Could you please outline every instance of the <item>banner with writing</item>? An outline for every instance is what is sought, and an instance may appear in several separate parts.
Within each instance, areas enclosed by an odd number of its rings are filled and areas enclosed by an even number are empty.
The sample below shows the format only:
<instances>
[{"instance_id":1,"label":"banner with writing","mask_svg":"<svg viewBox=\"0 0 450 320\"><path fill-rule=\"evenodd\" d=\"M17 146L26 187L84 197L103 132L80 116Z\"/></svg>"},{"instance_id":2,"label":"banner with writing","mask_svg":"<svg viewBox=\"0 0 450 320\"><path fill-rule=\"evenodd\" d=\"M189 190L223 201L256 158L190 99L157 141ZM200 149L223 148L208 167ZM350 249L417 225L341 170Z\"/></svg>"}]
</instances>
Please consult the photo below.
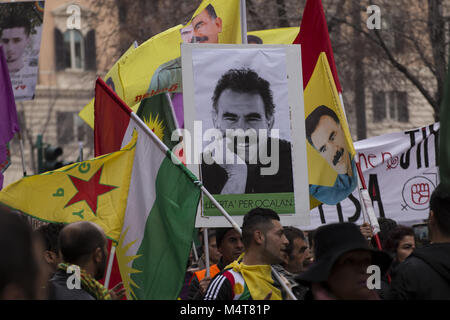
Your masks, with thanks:
<instances>
[{"instance_id":1,"label":"banner with writing","mask_svg":"<svg viewBox=\"0 0 450 320\"><path fill-rule=\"evenodd\" d=\"M439 183L438 169L439 135L439 123L435 123L428 126L396 133L387 134L359 141L354 144L356 152L377 217L391 218L399 224L410 225L423 222L428 217L430 195ZM305 229L312 230L323 224L338 222L353 222L359 224L363 223L361 205L357 189L348 198L335 205L321 205L311 211L311 225Z\"/></svg>"}]
</instances>

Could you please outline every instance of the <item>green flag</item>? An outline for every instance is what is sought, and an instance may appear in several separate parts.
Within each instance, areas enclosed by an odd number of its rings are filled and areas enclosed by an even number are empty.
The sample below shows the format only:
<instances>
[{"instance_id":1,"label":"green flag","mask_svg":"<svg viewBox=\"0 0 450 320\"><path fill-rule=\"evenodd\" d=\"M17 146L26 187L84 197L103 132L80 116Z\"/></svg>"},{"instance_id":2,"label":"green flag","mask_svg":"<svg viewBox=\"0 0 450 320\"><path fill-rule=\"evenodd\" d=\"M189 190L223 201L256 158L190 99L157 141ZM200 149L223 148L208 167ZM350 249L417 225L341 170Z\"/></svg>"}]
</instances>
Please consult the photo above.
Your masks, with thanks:
<instances>
[{"instance_id":1,"label":"green flag","mask_svg":"<svg viewBox=\"0 0 450 320\"><path fill-rule=\"evenodd\" d=\"M193 181L198 180L180 162L174 163L171 154L165 154L154 141L138 128L139 134L136 150L128 200L119 242L116 250L119 267L123 283L126 289L128 299L146 300L150 299L165 300L177 299L184 282L185 271L193 238L196 213L201 190Z\"/></svg>"},{"instance_id":2,"label":"green flag","mask_svg":"<svg viewBox=\"0 0 450 320\"><path fill-rule=\"evenodd\" d=\"M171 104L169 102L169 97L164 93L144 99L140 104L137 113L137 114L147 125L160 139L168 148L172 150L174 146L179 142L177 141L171 141L172 132L177 129L176 123L174 119L174 115Z\"/></svg>"},{"instance_id":3,"label":"green flag","mask_svg":"<svg viewBox=\"0 0 450 320\"><path fill-rule=\"evenodd\" d=\"M450 194L450 147L449 143L450 139L450 130L449 126L450 122L450 62L449 65L444 90L444 97L440 109L440 123L439 146L439 174L441 187L448 194Z\"/></svg>"}]
</instances>

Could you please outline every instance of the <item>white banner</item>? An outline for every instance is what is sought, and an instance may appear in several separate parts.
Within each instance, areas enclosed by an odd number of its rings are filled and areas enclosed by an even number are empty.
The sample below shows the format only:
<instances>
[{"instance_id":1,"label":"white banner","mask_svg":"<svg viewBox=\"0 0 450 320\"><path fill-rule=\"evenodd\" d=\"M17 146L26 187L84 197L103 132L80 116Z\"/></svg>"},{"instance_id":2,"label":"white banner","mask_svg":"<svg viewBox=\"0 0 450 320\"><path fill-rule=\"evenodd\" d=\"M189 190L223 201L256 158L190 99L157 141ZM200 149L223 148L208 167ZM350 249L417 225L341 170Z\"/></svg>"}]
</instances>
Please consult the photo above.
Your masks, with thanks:
<instances>
[{"instance_id":1,"label":"white banner","mask_svg":"<svg viewBox=\"0 0 450 320\"><path fill-rule=\"evenodd\" d=\"M439 122L428 126L397 133L387 134L359 141L354 144L363 173L367 188L377 217L385 217L395 220L398 224L409 225L422 222L428 217L429 207L429 201L431 194L439 182L438 168ZM323 205L311 210L311 226L303 229L312 230L323 224L338 222L353 222L357 224L362 224L363 220L359 193L357 189L348 198L334 206Z\"/></svg>"}]
</instances>

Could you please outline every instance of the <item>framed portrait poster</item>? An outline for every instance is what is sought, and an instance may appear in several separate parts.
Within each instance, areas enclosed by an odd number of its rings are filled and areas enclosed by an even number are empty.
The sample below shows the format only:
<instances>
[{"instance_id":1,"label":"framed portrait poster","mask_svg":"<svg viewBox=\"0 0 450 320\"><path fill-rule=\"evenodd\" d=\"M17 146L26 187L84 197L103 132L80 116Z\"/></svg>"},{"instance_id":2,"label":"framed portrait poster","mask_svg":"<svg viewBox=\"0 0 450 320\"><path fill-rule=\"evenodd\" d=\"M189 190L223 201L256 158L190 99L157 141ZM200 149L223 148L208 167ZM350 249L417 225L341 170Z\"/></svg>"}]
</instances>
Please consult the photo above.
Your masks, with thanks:
<instances>
[{"instance_id":1,"label":"framed portrait poster","mask_svg":"<svg viewBox=\"0 0 450 320\"><path fill-rule=\"evenodd\" d=\"M205 187L240 226L245 214L253 208L259 207L272 209L279 214L283 225L309 225L309 199L305 136L300 45L235 45L181 44L184 115L185 130L183 136L186 165L202 182ZM196 219L196 227L226 227L230 225L208 198L202 195Z\"/></svg>"}]
</instances>

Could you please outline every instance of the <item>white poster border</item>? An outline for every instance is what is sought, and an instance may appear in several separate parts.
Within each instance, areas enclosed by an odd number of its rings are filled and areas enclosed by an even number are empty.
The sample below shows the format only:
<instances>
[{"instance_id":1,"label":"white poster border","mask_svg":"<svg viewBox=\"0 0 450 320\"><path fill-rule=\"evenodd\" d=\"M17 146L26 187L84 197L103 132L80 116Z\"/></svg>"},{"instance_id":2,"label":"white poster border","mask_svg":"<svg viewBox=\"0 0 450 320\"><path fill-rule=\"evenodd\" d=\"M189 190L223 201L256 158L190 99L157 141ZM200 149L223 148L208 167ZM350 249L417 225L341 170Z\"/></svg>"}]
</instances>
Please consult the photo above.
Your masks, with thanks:
<instances>
[{"instance_id":1,"label":"white poster border","mask_svg":"<svg viewBox=\"0 0 450 320\"><path fill-rule=\"evenodd\" d=\"M301 65L301 50L300 45L254 45L226 44L189 44L181 43L181 52L183 87L183 98L185 122L185 129L192 133L194 130L194 121L198 119L196 115L194 87L194 79L192 53L194 49L209 50L220 50L241 49L261 50L277 48L285 50L288 81L288 104L290 107L290 120L292 151L292 167L294 179L294 188L295 212L291 214L280 214L281 223L285 226L308 226L310 222L309 196L305 130L304 117L303 80ZM230 223L222 216L209 216L207 217L202 215L202 200L200 203L197 212L195 227L205 227L209 228L220 227L230 227ZM198 178L200 175L199 164L188 164L187 166ZM242 226L243 217L246 212L241 215L232 215L233 218L239 226Z\"/></svg>"}]
</instances>

